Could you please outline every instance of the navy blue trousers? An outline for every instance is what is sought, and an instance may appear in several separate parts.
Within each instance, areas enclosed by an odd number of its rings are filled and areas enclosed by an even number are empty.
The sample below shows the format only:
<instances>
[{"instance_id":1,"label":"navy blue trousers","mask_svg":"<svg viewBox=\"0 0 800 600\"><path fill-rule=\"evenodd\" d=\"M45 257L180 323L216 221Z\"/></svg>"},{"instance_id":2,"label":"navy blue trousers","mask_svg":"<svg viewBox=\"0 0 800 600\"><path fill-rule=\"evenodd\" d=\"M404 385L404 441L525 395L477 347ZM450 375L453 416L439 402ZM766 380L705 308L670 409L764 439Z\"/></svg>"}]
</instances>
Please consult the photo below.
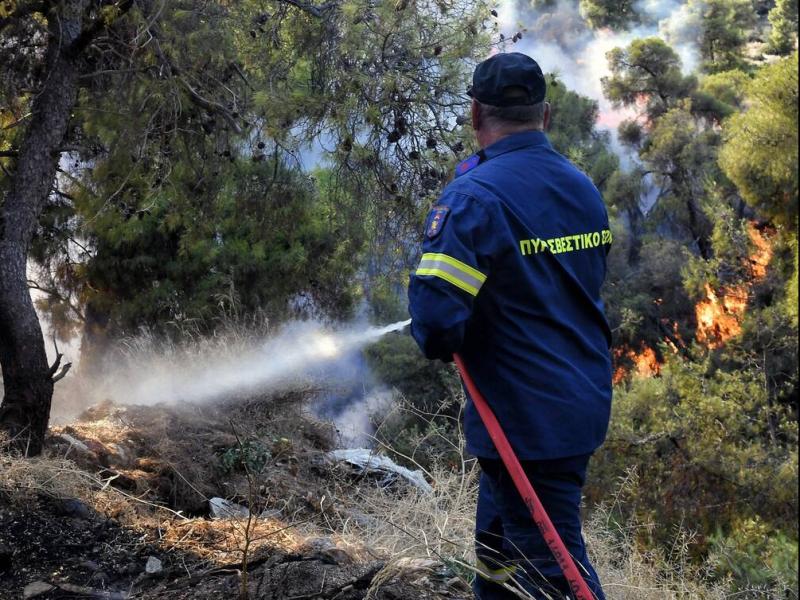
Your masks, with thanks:
<instances>
[{"instance_id":1,"label":"navy blue trousers","mask_svg":"<svg viewBox=\"0 0 800 600\"><path fill-rule=\"evenodd\" d=\"M538 600L561 599L571 596L568 584L534 522L511 478L501 461L479 458L482 470L480 482L476 521L476 551L478 567L484 575L476 575L474 589L476 600L512 600L520 597L501 586L500 581L523 589ZM522 461L522 465L540 500L567 548L597 599L605 600L598 576L589 561L581 531L580 512L581 490L584 484L590 454L562 459L538 461Z\"/></svg>"}]
</instances>

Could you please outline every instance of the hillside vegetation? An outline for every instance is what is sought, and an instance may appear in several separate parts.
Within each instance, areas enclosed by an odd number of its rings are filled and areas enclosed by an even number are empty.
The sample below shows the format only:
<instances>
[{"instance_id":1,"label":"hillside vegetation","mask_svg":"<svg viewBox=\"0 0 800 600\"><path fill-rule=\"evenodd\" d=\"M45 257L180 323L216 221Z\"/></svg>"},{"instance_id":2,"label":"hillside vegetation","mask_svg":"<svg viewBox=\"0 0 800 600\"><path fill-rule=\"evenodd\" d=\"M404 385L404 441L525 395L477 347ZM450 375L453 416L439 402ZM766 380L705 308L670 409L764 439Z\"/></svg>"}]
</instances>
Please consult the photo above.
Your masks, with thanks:
<instances>
[{"instance_id":1,"label":"hillside vegetation","mask_svg":"<svg viewBox=\"0 0 800 600\"><path fill-rule=\"evenodd\" d=\"M352 382L333 364L320 378L288 378L272 388L220 393L204 403L183 402L167 383L132 401L156 375L207 373L261 347L265 363L282 364L287 349L265 343L290 322L384 324L407 319L406 285L419 257L423 220L459 161L475 150L465 93L474 65L494 51L529 51L547 70L552 144L594 179L607 204L614 238L603 297L613 333L615 398L608 440L595 457L586 490L586 519L593 554L611 598L798 598L798 13L796 0L696 0L644 3L614 0L516 0L495 6L481 0L156 2L149 0L0 0L0 432L0 597L18 597L26 585L41 582L43 599L98 594L109 589L120 597L197 598L236 594L275 599L469 598L474 462L462 449L459 420L463 397L453 368L424 360L409 335L388 335L351 361ZM310 412L324 396L361 413L374 451L421 471L435 491L427 495L400 482L387 486L322 460L343 438ZM210 518L213 497L231 500L258 517ZM368 389L393 400L369 403ZM162 563L146 572L149 556Z\"/></svg>"}]
</instances>

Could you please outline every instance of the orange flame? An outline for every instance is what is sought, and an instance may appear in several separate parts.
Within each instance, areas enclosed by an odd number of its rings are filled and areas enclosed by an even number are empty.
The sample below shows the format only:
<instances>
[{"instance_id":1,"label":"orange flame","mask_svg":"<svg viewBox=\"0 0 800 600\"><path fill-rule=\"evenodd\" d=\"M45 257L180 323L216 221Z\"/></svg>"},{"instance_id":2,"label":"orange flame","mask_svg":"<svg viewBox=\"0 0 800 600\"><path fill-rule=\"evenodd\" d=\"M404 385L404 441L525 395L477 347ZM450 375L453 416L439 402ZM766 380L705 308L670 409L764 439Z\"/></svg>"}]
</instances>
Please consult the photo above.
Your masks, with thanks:
<instances>
[{"instance_id":1,"label":"orange flame","mask_svg":"<svg viewBox=\"0 0 800 600\"><path fill-rule=\"evenodd\" d=\"M740 320L745 311L748 295L748 289L742 285L723 288L719 296L709 284L705 284L706 299L698 303L695 308L697 323L697 340L713 349L718 348L728 341L741 333Z\"/></svg>"},{"instance_id":2,"label":"orange flame","mask_svg":"<svg viewBox=\"0 0 800 600\"><path fill-rule=\"evenodd\" d=\"M757 228L754 222L748 222L747 228L749 237L751 242L755 248L754 252L750 255L749 260L754 279L758 280L762 279L766 276L767 268L773 256L773 249L770 242L761 231Z\"/></svg>"},{"instance_id":3,"label":"orange flame","mask_svg":"<svg viewBox=\"0 0 800 600\"><path fill-rule=\"evenodd\" d=\"M621 359L626 358L632 362L632 372L635 377L642 378L648 378L659 374L662 365L658 361L655 351L643 342L639 354L630 348L626 351L625 347L615 349L613 353L614 357L614 363L618 365L615 370L612 377L612 383L617 384L624 380L628 375L628 371L624 366L619 364Z\"/></svg>"},{"instance_id":4,"label":"orange flame","mask_svg":"<svg viewBox=\"0 0 800 600\"><path fill-rule=\"evenodd\" d=\"M630 352L628 356L632 359L635 368L634 375L644 379L659 374L661 366L653 349L643 344L642 351L638 354Z\"/></svg>"},{"instance_id":5,"label":"orange flame","mask_svg":"<svg viewBox=\"0 0 800 600\"><path fill-rule=\"evenodd\" d=\"M706 299L699 302L695 308L697 324L697 340L712 349L718 348L741 333L741 321L747 306L750 284L764 278L773 255L773 248L769 240L754 222L748 222L747 227L748 236L755 250L748 258L752 278L751 282L723 287L717 294L709 284L705 284Z\"/></svg>"}]
</instances>

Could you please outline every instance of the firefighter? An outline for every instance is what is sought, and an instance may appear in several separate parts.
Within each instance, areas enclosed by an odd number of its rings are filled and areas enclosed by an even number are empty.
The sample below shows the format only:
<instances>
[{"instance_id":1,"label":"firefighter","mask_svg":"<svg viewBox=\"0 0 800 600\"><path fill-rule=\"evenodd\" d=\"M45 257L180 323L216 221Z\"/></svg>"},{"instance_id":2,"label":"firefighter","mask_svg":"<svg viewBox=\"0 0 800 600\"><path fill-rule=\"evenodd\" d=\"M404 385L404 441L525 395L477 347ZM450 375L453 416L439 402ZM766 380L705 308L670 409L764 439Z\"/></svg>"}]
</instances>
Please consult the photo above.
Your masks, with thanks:
<instances>
[{"instance_id":1,"label":"firefighter","mask_svg":"<svg viewBox=\"0 0 800 600\"><path fill-rule=\"evenodd\" d=\"M581 531L579 508L589 458L605 439L611 406L610 332L600 295L612 236L602 197L588 177L552 148L544 132L551 116L543 73L535 60L521 53L501 53L477 65L470 90L472 126L481 150L457 165L455 176L427 217L420 264L411 277L409 292L412 334L427 357L449 362L457 351L499 421L556 528L596 597L604 598L598 577L589 561ZM476 519L477 576L474 587L478 600L517 598L505 586L522 588L536 598L561 598L570 593L568 585L501 461L472 402L468 400L463 419L468 451L478 458L482 470Z\"/></svg>"}]
</instances>

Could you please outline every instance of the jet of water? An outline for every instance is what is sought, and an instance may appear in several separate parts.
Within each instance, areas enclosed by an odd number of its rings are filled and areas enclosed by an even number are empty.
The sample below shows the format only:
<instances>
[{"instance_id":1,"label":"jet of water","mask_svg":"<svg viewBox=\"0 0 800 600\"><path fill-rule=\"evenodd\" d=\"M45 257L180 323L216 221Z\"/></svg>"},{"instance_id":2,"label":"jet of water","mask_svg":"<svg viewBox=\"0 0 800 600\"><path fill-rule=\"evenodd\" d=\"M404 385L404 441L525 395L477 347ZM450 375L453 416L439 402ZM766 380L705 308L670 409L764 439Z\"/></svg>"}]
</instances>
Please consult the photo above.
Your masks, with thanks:
<instances>
[{"instance_id":1,"label":"jet of water","mask_svg":"<svg viewBox=\"0 0 800 600\"><path fill-rule=\"evenodd\" d=\"M309 383L313 383L321 370L337 361L346 361L348 355L392 332L401 330L412 322L408 320L381 327L358 328L350 327L330 331L317 323L290 323L277 335L240 353L221 352L199 355L189 349L183 358L164 359L161 355L145 356L116 372L110 372L100 385L105 396L121 402L143 404L180 401L187 402L200 402L249 394L286 390ZM325 384L336 383L336 377L347 378L346 368L342 368L332 375L329 368L324 375Z\"/></svg>"}]
</instances>

